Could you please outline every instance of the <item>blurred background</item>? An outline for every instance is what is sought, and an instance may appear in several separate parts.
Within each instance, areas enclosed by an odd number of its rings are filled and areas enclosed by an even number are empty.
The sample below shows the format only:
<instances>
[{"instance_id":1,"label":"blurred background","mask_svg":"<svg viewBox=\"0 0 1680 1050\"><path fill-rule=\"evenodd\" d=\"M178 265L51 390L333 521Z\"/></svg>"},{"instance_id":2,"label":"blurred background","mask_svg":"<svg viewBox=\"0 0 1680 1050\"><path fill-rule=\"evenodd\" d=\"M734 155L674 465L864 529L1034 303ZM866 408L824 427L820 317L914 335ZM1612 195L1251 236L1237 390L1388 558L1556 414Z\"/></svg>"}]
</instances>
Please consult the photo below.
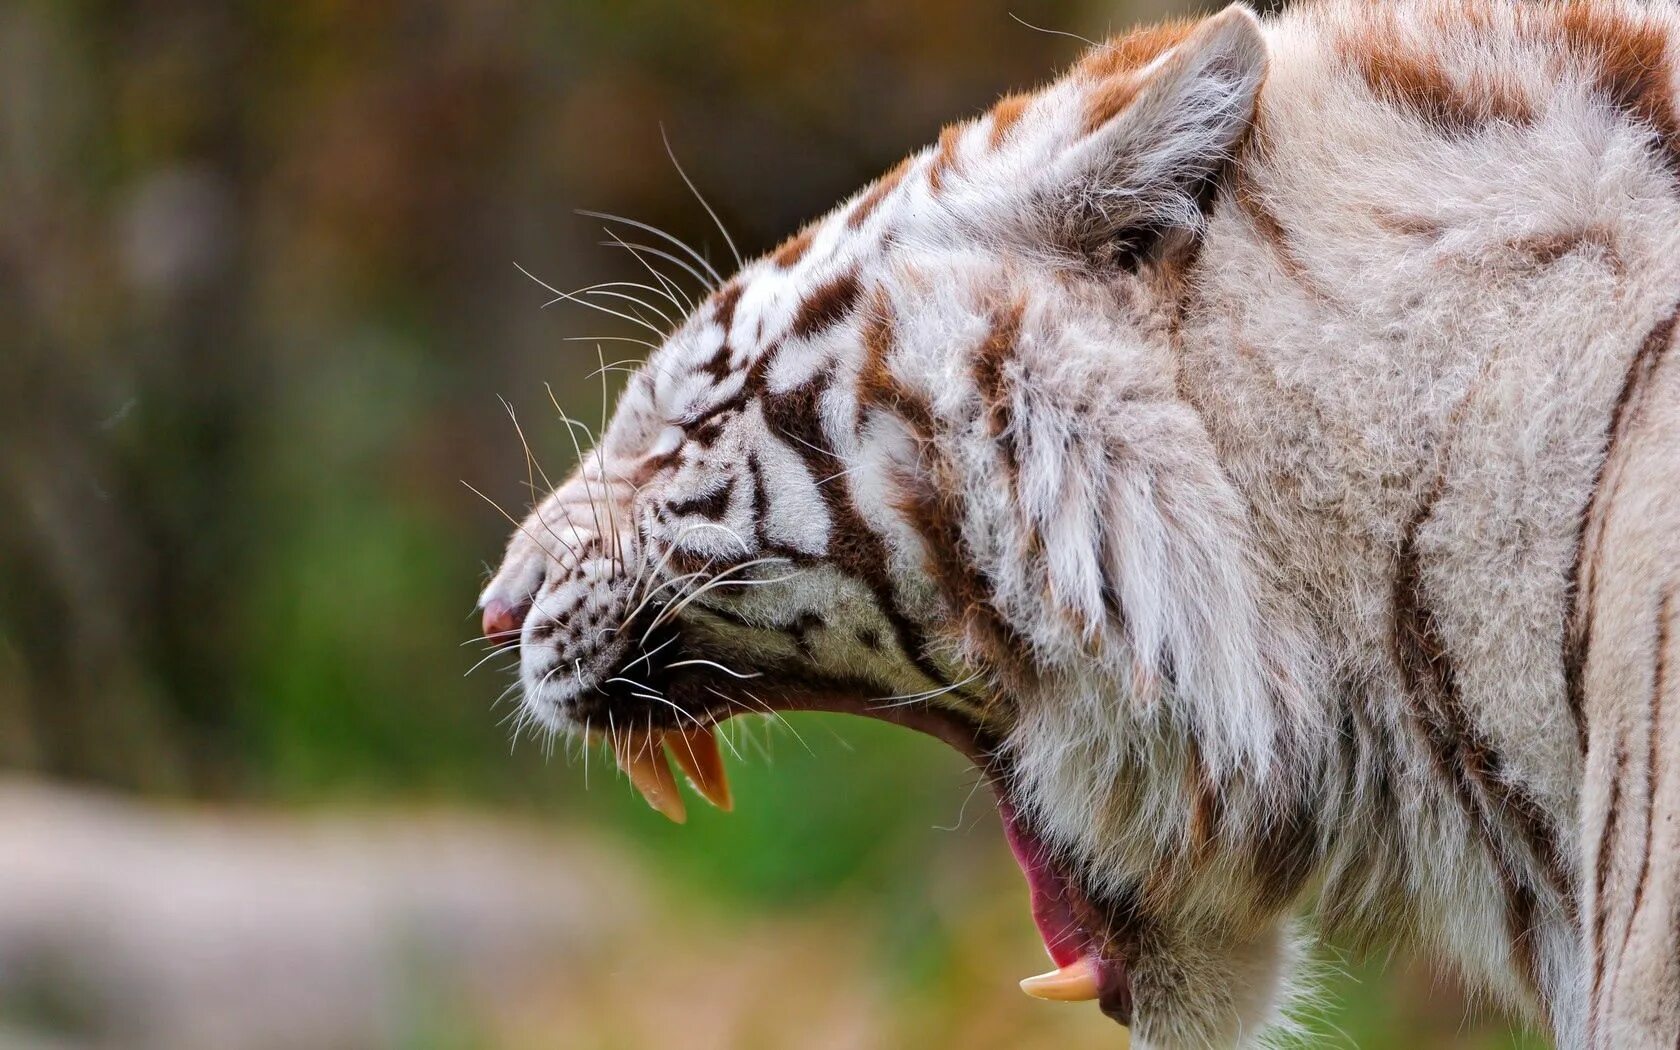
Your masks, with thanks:
<instances>
[{"instance_id":1,"label":"blurred background","mask_svg":"<svg viewBox=\"0 0 1680 1050\"><path fill-rule=\"evenodd\" d=\"M970 773L938 745L877 725L816 716L737 734L736 814L667 826L603 768L510 736L502 659L479 669L472 601L509 528L465 480L517 516L528 503L525 460L504 397L551 475L567 471L575 455L546 393L591 424L602 412L595 339L636 333L548 298L514 263L559 288L638 275L581 207L650 221L726 259L721 239L668 160L660 130L746 252L762 251L936 133L942 123L1047 77L1101 34L1188 6L1140 0L847 0L821 4L661 0L293 0L283 3L8 0L0 4L0 1048L643 1048L1104 1047L1115 1032L1096 1011L1028 1002L1014 981L1045 967L1018 876ZM1309 1044L1377 1048L1526 1046L1507 1020L1475 1014L1450 980L1406 964L1331 956ZM600 342L610 360L633 344Z\"/></svg>"}]
</instances>

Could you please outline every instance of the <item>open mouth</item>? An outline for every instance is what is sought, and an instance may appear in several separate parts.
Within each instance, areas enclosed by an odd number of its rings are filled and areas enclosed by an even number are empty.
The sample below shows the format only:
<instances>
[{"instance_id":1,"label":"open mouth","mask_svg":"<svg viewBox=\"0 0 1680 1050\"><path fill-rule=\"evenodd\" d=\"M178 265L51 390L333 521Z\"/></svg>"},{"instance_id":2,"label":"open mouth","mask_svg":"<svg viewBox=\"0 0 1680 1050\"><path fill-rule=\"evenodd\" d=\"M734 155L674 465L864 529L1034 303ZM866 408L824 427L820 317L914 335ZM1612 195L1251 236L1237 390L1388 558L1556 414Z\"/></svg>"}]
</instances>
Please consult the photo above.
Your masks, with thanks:
<instances>
[{"instance_id":1,"label":"open mouth","mask_svg":"<svg viewBox=\"0 0 1680 1050\"><path fill-rule=\"evenodd\" d=\"M858 699L872 694L867 683L812 678L795 673L754 676L750 703L742 697L742 678L711 661L685 653L655 667L647 666L608 678L582 700L590 724L603 725L610 710L619 728L610 741L617 764L651 807L678 824L686 821L686 807L675 773L679 770L697 795L725 811L734 804L716 734L717 726L738 714L797 711L818 711L872 717L937 737L970 760L993 791L1007 841L1028 885L1033 918L1056 970L1020 982L1024 992L1039 999L1068 1002L1096 1001L1105 1014L1123 1025L1130 1025L1133 1003L1125 949L1125 916L1089 895L1014 802L1014 780L1007 755L983 728L958 712L927 703L887 704Z\"/></svg>"}]
</instances>

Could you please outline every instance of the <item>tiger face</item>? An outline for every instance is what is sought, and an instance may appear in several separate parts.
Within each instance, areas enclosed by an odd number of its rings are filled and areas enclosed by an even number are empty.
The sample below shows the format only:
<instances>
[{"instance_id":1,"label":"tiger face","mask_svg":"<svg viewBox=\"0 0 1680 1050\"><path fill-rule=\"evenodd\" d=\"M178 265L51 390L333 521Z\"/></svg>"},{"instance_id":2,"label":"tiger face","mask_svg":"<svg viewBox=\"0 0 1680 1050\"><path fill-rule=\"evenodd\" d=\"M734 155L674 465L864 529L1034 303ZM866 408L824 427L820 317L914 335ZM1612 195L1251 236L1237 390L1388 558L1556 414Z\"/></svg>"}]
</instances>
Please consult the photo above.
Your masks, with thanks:
<instances>
[{"instance_id":1,"label":"tiger face","mask_svg":"<svg viewBox=\"0 0 1680 1050\"><path fill-rule=\"evenodd\" d=\"M1217 18L1149 33L1095 54L1063 80L962 125L725 282L674 329L631 380L599 442L514 533L502 565L480 597L486 634L518 643L525 712L550 730L605 739L650 804L679 822L685 815L671 760L706 799L730 804L713 728L736 713L812 709L878 717L932 733L964 752L991 781L1055 971L1024 985L1042 998L1094 1000L1121 1024L1153 1012L1156 1031L1219 1039L1265 1021L1277 997L1275 963L1288 949L1272 918L1173 912L1207 873L1161 863L1195 815L1149 808L1158 777L1240 780L1261 797L1265 755L1287 729L1286 702L1197 706L1178 697L1251 698L1279 691L1258 653L1277 650L1241 539L1243 507L1212 469L1207 437L1176 397L1170 348L1179 282L1219 171L1245 133L1266 62L1256 20L1236 7Z\"/></svg>"}]
</instances>

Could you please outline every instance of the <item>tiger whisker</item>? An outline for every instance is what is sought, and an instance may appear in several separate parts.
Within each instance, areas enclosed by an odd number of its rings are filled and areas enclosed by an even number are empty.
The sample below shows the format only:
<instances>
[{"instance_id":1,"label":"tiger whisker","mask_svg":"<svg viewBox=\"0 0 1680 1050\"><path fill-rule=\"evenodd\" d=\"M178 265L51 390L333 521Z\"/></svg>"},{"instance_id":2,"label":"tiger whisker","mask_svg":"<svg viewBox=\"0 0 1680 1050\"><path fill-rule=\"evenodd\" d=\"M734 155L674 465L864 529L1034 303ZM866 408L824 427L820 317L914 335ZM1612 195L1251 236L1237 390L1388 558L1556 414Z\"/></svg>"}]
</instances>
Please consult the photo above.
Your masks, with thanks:
<instances>
[{"instance_id":1,"label":"tiger whisker","mask_svg":"<svg viewBox=\"0 0 1680 1050\"><path fill-rule=\"evenodd\" d=\"M528 477L528 485L534 493L535 486L530 474L533 464L548 490L553 491L556 487L534 455L513 409L506 399L501 400L507 411L524 448L527 461ZM535 516L543 525L545 530L557 541L577 560L582 561L580 552L558 534L544 516L539 513Z\"/></svg>"},{"instance_id":2,"label":"tiger whisker","mask_svg":"<svg viewBox=\"0 0 1680 1050\"><path fill-rule=\"evenodd\" d=\"M555 556L553 551L536 539L520 522L515 519L493 499L482 492L462 478L462 484L487 502L500 513L546 555L552 559L558 560Z\"/></svg>"},{"instance_id":3,"label":"tiger whisker","mask_svg":"<svg viewBox=\"0 0 1680 1050\"><path fill-rule=\"evenodd\" d=\"M649 591L637 606L621 620L621 625L627 625L635 620L654 596L667 587L704 575L705 569L696 572L670 578Z\"/></svg>"},{"instance_id":4,"label":"tiger whisker","mask_svg":"<svg viewBox=\"0 0 1680 1050\"><path fill-rule=\"evenodd\" d=\"M658 327L638 317L594 303L579 295L561 291L538 278L516 262L514 265L526 276L556 296L543 305L545 309L563 301L570 301L633 323L647 329L663 339L665 335Z\"/></svg>"},{"instance_id":5,"label":"tiger whisker","mask_svg":"<svg viewBox=\"0 0 1680 1050\"><path fill-rule=\"evenodd\" d=\"M615 298L627 301L647 310L661 318L669 328L675 328L675 323L664 312L655 306L639 298L620 292L608 290L600 286L586 290L581 294Z\"/></svg>"},{"instance_id":6,"label":"tiger whisker","mask_svg":"<svg viewBox=\"0 0 1680 1050\"><path fill-rule=\"evenodd\" d=\"M777 711L761 698L747 690L743 689L742 692L755 702L771 719L785 727L795 738L807 753L814 756L814 752L805 740L782 713Z\"/></svg>"},{"instance_id":7,"label":"tiger whisker","mask_svg":"<svg viewBox=\"0 0 1680 1050\"><path fill-rule=\"evenodd\" d=\"M534 467L537 476L541 476L549 490L554 487L541 465L536 459L519 423L511 403L504 397L497 397L513 424L522 445L525 455L527 467L527 484L530 489L535 490L533 472Z\"/></svg>"},{"instance_id":8,"label":"tiger whisker","mask_svg":"<svg viewBox=\"0 0 1680 1050\"><path fill-rule=\"evenodd\" d=\"M715 587L728 576L763 564L784 563L789 560L779 556L772 556L748 561L721 571L701 586L661 613L648 628L649 634L659 626L675 617L695 599ZM781 582L779 581L736 581L741 583L756 582ZM644 633L643 642L648 637Z\"/></svg>"},{"instance_id":9,"label":"tiger whisker","mask_svg":"<svg viewBox=\"0 0 1680 1050\"><path fill-rule=\"evenodd\" d=\"M715 668L739 680L747 680L762 677L762 672L746 673L740 673L717 662L699 658L695 658L676 662L666 665L667 670L691 666L706 666Z\"/></svg>"},{"instance_id":10,"label":"tiger whisker","mask_svg":"<svg viewBox=\"0 0 1680 1050\"><path fill-rule=\"evenodd\" d=\"M599 246L622 248L633 253L648 253L672 263L682 269L685 273L694 278L701 288L707 292L713 291L717 285L683 259L664 251L658 247L639 242L630 242L619 239L597 242ZM616 231L608 231L616 238Z\"/></svg>"},{"instance_id":11,"label":"tiger whisker","mask_svg":"<svg viewBox=\"0 0 1680 1050\"><path fill-rule=\"evenodd\" d=\"M777 427L778 431L781 435L799 443L821 455L838 460L840 456L832 450L823 448L783 428Z\"/></svg>"},{"instance_id":12,"label":"tiger whisker","mask_svg":"<svg viewBox=\"0 0 1680 1050\"><path fill-rule=\"evenodd\" d=\"M576 214L612 222L619 222L651 233L671 243L684 251L710 275L713 287L724 283L724 279L700 253L679 238L660 228L645 222L614 214L584 209L577 209Z\"/></svg>"},{"instance_id":13,"label":"tiger whisker","mask_svg":"<svg viewBox=\"0 0 1680 1050\"><path fill-rule=\"evenodd\" d=\"M490 652L478 660L462 674L463 679L468 677L487 663L499 656L512 654L517 656L516 650L511 647L503 647ZM509 670L519 665L517 661L502 670Z\"/></svg>"},{"instance_id":14,"label":"tiger whisker","mask_svg":"<svg viewBox=\"0 0 1680 1050\"><path fill-rule=\"evenodd\" d=\"M571 420L560 406L551 384L544 383L545 387L552 405L562 421L567 427L568 436L573 444L579 465L578 473L583 482L586 495L590 503L592 517L597 535L602 534L598 503L593 488L590 484L586 459L579 443ZM585 433L589 434L586 426Z\"/></svg>"},{"instance_id":15,"label":"tiger whisker","mask_svg":"<svg viewBox=\"0 0 1680 1050\"><path fill-rule=\"evenodd\" d=\"M678 640L673 636L651 650L647 650L640 656L626 665L623 669L627 671L642 662L651 660L652 657L665 648L673 644Z\"/></svg>"},{"instance_id":16,"label":"tiger whisker","mask_svg":"<svg viewBox=\"0 0 1680 1050\"><path fill-rule=\"evenodd\" d=\"M684 303L673 295L668 289L633 281L614 281L600 283L591 287L590 291L603 291L612 288L631 288L649 293L663 299L679 310L684 310ZM648 309L660 314L668 323L675 327L675 323L659 308L654 303L642 300L638 297L634 301Z\"/></svg>"},{"instance_id":17,"label":"tiger whisker","mask_svg":"<svg viewBox=\"0 0 1680 1050\"><path fill-rule=\"evenodd\" d=\"M604 246L624 248L665 290L666 296L680 309L687 313L692 313L696 306L695 302L681 286L646 260L640 252L626 243L609 227L602 226L603 231L613 240L600 243ZM676 299L679 294L682 300Z\"/></svg>"},{"instance_id":18,"label":"tiger whisker","mask_svg":"<svg viewBox=\"0 0 1680 1050\"><path fill-rule=\"evenodd\" d=\"M667 551L653 571L652 576L656 576L664 571L670 561L677 553L678 549L686 538L692 533L708 527L723 527L715 523L705 522L685 526L670 543ZM745 548L745 544L732 529L727 531ZM715 557L707 561L706 566L710 566Z\"/></svg>"},{"instance_id":19,"label":"tiger whisker","mask_svg":"<svg viewBox=\"0 0 1680 1050\"><path fill-rule=\"evenodd\" d=\"M881 708L904 706L930 700L954 691L983 676L983 672L975 672L963 680L942 687L910 694L877 698L867 702L871 707Z\"/></svg>"},{"instance_id":20,"label":"tiger whisker","mask_svg":"<svg viewBox=\"0 0 1680 1050\"><path fill-rule=\"evenodd\" d=\"M659 693L659 690L648 684L628 677L623 675L617 675L605 680L604 684L619 682L653 693Z\"/></svg>"},{"instance_id":21,"label":"tiger whisker","mask_svg":"<svg viewBox=\"0 0 1680 1050\"><path fill-rule=\"evenodd\" d=\"M590 772L589 757L594 748L591 733L590 719L586 717L584 723L581 736L582 740L580 751L582 752L583 776L585 791L589 790L589 780Z\"/></svg>"},{"instance_id":22,"label":"tiger whisker","mask_svg":"<svg viewBox=\"0 0 1680 1050\"><path fill-rule=\"evenodd\" d=\"M660 129L662 141L668 156L679 175L713 221L726 243L734 260L737 270L745 264L733 240L716 212L705 198L680 164L671 145L662 123Z\"/></svg>"},{"instance_id":23,"label":"tiger whisker","mask_svg":"<svg viewBox=\"0 0 1680 1050\"><path fill-rule=\"evenodd\" d=\"M607 336L577 336L563 337L561 341L576 342L589 342L610 341L631 343L642 346L652 351L659 349L659 345L650 341L634 337L605 335Z\"/></svg>"}]
</instances>

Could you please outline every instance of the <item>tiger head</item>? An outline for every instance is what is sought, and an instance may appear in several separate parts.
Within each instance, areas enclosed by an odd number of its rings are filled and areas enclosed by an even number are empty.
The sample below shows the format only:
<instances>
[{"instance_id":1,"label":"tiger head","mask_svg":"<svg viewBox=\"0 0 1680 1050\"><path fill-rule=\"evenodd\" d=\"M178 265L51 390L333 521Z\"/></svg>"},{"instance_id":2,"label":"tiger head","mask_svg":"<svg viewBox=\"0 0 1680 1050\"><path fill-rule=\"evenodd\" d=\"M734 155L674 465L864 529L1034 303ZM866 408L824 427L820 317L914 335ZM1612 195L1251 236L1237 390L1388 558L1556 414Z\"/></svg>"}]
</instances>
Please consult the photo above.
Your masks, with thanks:
<instances>
[{"instance_id":1,"label":"tiger head","mask_svg":"<svg viewBox=\"0 0 1680 1050\"><path fill-rule=\"evenodd\" d=\"M1140 34L1096 50L1063 79L960 125L710 293L635 373L597 444L513 534L503 563L480 597L486 634L518 642L525 714L551 730L606 739L650 804L680 821L684 808L668 758L714 803L729 804L712 727L738 713L813 709L875 716L933 733L968 754L992 783L1056 971L1027 986L1044 997L1086 999L1157 1041L1230 1042L1276 1010L1281 957L1290 951L1273 908L1239 913L1204 892L1231 846L1205 810L1215 793L1229 812L1265 805L1268 759L1290 727L1283 640L1271 636L1263 581L1248 552L1243 504L1219 472L1209 437L1174 389L1174 325L1204 218L1250 125L1267 62L1261 27L1245 8Z\"/></svg>"}]
</instances>

